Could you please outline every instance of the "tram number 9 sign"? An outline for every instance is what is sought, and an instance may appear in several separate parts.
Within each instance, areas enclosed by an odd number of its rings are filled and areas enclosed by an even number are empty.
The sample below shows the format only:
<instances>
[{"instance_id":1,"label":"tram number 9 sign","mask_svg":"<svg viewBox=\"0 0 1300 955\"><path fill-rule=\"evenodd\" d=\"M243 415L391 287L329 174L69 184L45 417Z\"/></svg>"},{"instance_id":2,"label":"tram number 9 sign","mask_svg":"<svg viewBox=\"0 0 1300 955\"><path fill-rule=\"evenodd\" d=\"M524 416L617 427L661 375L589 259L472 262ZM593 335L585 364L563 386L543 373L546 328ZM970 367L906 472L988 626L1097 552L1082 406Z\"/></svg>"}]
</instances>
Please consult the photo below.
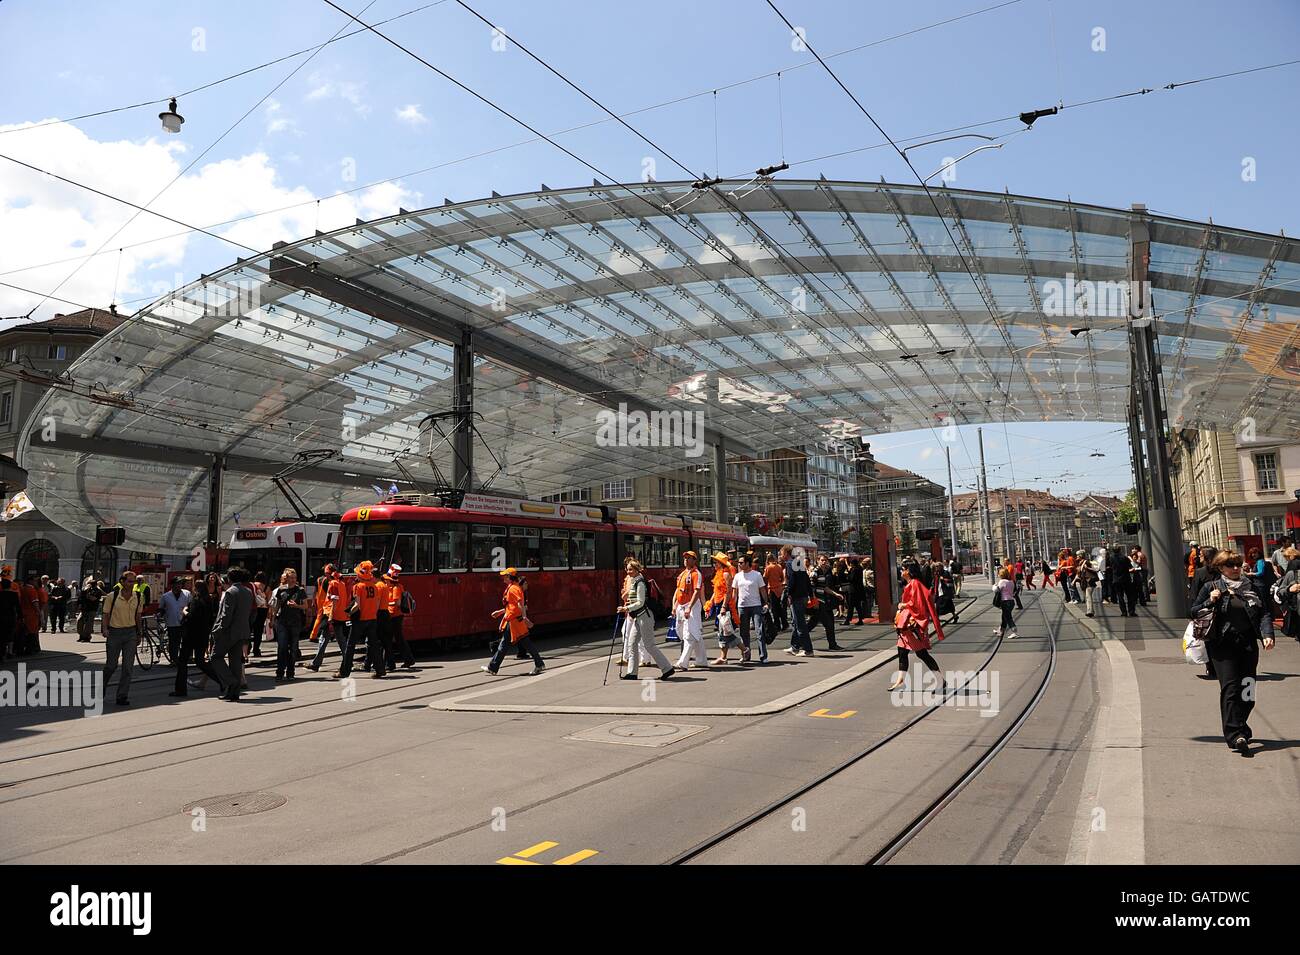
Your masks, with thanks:
<instances>
[{"instance_id":1,"label":"tram number 9 sign","mask_svg":"<svg viewBox=\"0 0 1300 955\"><path fill-rule=\"evenodd\" d=\"M371 508L367 507L361 507L358 511L356 516L357 520L363 522L369 520Z\"/></svg>"}]
</instances>

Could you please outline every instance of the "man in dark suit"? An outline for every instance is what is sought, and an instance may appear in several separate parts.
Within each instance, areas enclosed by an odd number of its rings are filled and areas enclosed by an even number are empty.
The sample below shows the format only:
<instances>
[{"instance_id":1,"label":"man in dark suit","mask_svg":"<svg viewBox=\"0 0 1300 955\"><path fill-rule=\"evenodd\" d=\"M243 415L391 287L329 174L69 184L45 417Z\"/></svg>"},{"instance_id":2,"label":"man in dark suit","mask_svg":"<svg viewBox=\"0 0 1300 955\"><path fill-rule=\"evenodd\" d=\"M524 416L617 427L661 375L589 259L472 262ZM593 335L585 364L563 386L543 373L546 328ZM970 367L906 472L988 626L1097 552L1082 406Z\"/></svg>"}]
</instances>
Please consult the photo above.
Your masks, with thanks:
<instances>
[{"instance_id":1,"label":"man in dark suit","mask_svg":"<svg viewBox=\"0 0 1300 955\"><path fill-rule=\"evenodd\" d=\"M254 594L248 583L249 574L241 568L234 568L229 575L230 585L223 594L211 634L213 642L212 654L206 664L199 664L204 672L218 683L222 700L238 701L241 678L227 665L227 656L233 653L242 653L242 644L251 642L251 627L254 611Z\"/></svg>"}]
</instances>

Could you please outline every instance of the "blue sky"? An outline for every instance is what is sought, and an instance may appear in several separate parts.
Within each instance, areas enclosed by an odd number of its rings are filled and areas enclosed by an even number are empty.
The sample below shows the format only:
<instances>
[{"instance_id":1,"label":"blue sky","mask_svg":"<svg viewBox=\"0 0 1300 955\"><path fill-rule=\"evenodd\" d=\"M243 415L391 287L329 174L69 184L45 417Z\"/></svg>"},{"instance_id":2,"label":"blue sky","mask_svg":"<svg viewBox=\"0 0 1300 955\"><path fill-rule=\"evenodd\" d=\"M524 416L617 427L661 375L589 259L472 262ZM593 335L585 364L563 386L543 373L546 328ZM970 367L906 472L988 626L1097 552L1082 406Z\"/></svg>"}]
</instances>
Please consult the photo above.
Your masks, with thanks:
<instances>
[{"instance_id":1,"label":"blue sky","mask_svg":"<svg viewBox=\"0 0 1300 955\"><path fill-rule=\"evenodd\" d=\"M326 40L349 21L320 0L124 3L0 2L6 57L0 64L0 152L144 203L269 93L152 207L198 226L289 205L292 209L218 229L257 247L363 217L482 196L588 183L593 173L544 142L487 152L532 138L525 131L372 35L362 34L180 100L184 132L165 138L152 106L20 133L3 129L167 96ZM475 0L471 4L619 112L687 98L629 119L693 170L737 175L786 158L794 167L784 176L907 181L910 175L896 155L882 147L820 159L880 142L878 134L761 0L656 4ZM832 67L897 140L1049 106L1293 59L1300 34L1300 5L1282 0L1249 3L1020 0L1000 8L831 59ZM1294 119L1300 68L1292 67L1064 111L960 165L954 187L997 190L1124 207L1137 200L1160 212L1268 232L1297 229L1296 159L1300 142ZM16 284L99 306L115 300L129 309L242 253L217 240L193 236L137 245L182 230L144 216L110 240L132 212L0 161L0 200L10 227L0 231L0 281ZM451 0L380 28L451 74L549 133L600 120L602 114L508 43L496 50L489 29ZM1014 424L985 427L991 482L1062 490L1121 490L1129 485L1125 436L1115 425ZM993 6L1000 0L829 3L781 0L780 7L824 56ZM649 147L610 121L560 136L563 143L617 179L639 180ZM872 443L883 460L944 481L942 444L927 434L881 435ZM343 5L373 22L422 6L421 0L351 0ZM924 175L974 143L929 146L913 155ZM966 428L952 460L958 484L970 483L975 437ZM0 315L22 315L39 299L0 287ZM658 179L685 176L665 156L654 156ZM72 306L50 301L35 313L42 318ZM779 110L776 78L730 85L781 69ZM1242 161L1253 158L1257 178L1243 182ZM980 130L994 134L1018 128L1013 121ZM82 257L107 242L105 255Z\"/></svg>"}]
</instances>

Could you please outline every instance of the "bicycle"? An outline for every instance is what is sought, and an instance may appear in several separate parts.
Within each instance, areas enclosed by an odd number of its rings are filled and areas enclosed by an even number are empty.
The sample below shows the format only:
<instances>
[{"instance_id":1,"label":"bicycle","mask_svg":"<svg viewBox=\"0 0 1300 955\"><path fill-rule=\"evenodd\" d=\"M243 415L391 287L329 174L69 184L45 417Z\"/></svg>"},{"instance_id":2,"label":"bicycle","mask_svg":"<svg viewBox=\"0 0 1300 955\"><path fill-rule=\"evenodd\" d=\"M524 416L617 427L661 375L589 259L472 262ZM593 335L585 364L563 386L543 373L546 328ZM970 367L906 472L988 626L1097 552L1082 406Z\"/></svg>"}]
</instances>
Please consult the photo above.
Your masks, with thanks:
<instances>
[{"instance_id":1,"label":"bicycle","mask_svg":"<svg viewBox=\"0 0 1300 955\"><path fill-rule=\"evenodd\" d=\"M149 671L155 663L161 660L171 663L166 633L159 628L157 615L142 617L141 624L141 639L137 648L137 661L142 670Z\"/></svg>"}]
</instances>

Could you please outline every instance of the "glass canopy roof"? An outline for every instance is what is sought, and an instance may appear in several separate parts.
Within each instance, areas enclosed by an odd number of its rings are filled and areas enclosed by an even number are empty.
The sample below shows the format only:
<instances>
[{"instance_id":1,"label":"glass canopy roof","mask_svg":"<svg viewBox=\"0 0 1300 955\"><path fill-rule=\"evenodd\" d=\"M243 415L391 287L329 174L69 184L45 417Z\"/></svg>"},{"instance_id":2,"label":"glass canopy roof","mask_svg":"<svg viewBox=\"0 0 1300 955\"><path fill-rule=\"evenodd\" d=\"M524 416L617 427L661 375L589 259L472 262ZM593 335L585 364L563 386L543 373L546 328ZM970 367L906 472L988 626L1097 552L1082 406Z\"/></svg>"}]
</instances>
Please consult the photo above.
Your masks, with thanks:
<instances>
[{"instance_id":1,"label":"glass canopy roof","mask_svg":"<svg viewBox=\"0 0 1300 955\"><path fill-rule=\"evenodd\" d=\"M704 466L710 457L683 457L683 448L603 446L599 413L628 399L644 409L699 412L708 433L744 454L838 437L987 421L1124 421L1128 415L1130 359L1126 291L1133 212L1000 194L909 186L819 181L762 181L695 190L690 183L604 184L454 204L367 222L276 248L185 286L142 310L80 358L35 411L20 449L33 501L58 524L87 535L100 523L126 526L134 546L186 551L205 535L210 456L227 454L222 525L270 518L282 501L269 478L305 450L337 453L300 474L293 486L318 510L338 511L374 498L370 489L451 475L451 453L425 419L452 409L452 344L468 329L475 347L476 480L492 489L535 497L578 485ZM1233 429L1249 417L1260 435L1300 436L1300 248L1290 239L1140 213L1151 235L1149 272L1168 416L1172 426Z\"/></svg>"}]
</instances>

